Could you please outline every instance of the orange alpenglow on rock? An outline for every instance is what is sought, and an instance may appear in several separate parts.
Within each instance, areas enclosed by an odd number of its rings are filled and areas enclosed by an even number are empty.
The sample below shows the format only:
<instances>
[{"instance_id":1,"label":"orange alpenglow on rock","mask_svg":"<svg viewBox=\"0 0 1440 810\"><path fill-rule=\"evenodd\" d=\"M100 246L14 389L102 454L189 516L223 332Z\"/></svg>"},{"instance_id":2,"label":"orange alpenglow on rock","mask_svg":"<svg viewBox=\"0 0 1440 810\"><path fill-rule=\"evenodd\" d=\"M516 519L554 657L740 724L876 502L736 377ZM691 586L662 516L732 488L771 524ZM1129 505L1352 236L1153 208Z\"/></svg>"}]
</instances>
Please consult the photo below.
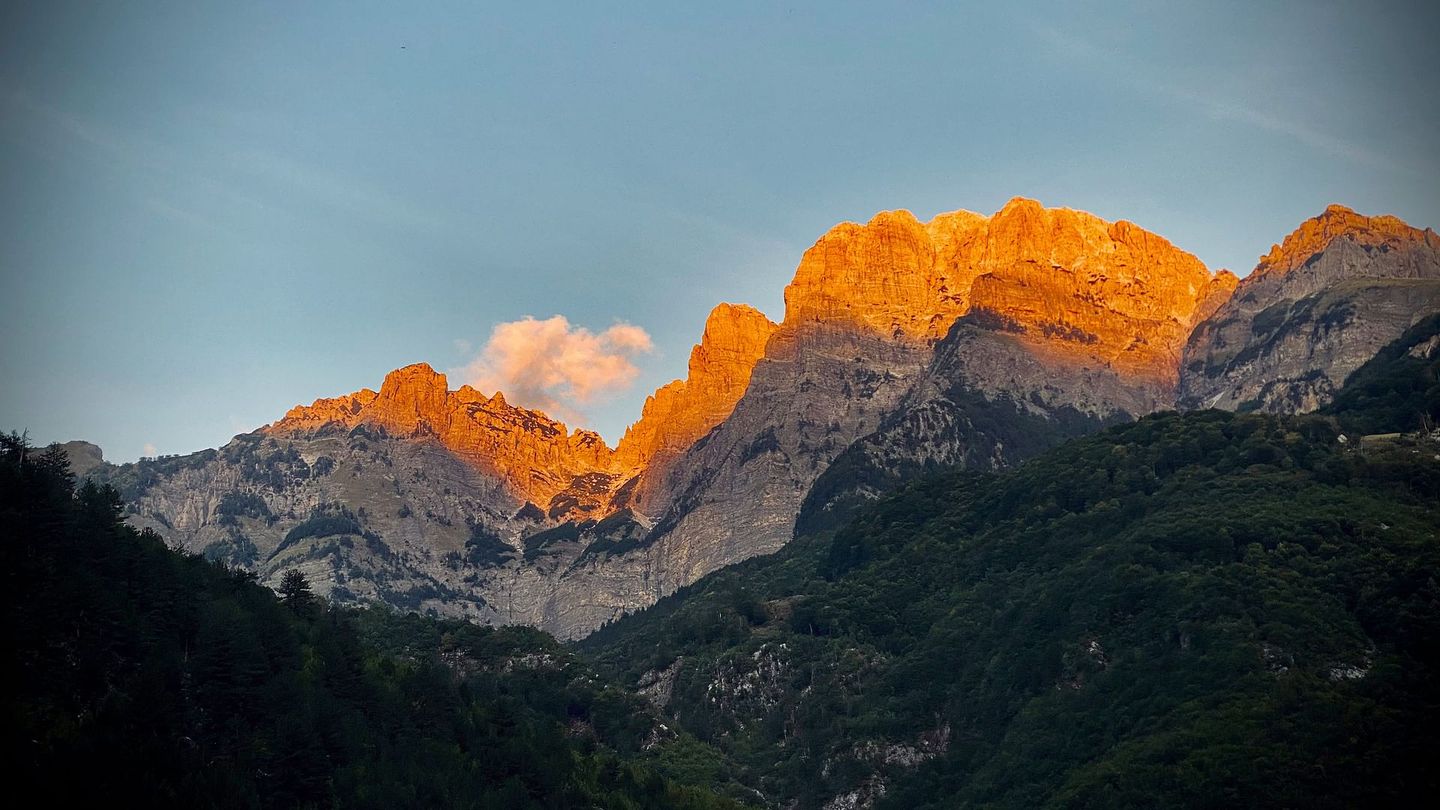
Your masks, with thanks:
<instances>
[{"instance_id":1,"label":"orange alpenglow on rock","mask_svg":"<svg viewBox=\"0 0 1440 810\"><path fill-rule=\"evenodd\" d=\"M500 391L490 398L467 385L451 392L446 377L423 362L390 372L378 393L367 389L346 396L316 400L312 405L292 408L283 419L265 429L272 434L314 433L327 429L381 428L390 435L400 437L431 436L482 471L504 479L518 496L543 504L570 485L575 476L596 472L611 474L639 470L659 456L675 456L726 418L747 388L751 372L777 326L753 307L723 303L710 313L702 340L691 352L688 378L665 385L647 400L641 418L628 429L618 451L610 449L598 434L587 430L568 431L565 425L540 412L508 405Z\"/></svg>"},{"instance_id":2,"label":"orange alpenglow on rock","mask_svg":"<svg viewBox=\"0 0 1440 810\"><path fill-rule=\"evenodd\" d=\"M568 431L567 426L539 412L509 405L500 393L488 398L468 385L450 392L446 376L421 362L388 373L378 394L367 389L345 397L318 400L311 406L294 408L265 431L273 434L312 433L328 428L377 427L396 437L430 436L478 469L505 480L515 492L542 504L569 485L574 476L594 471L608 471L615 467L613 453L598 434L585 430Z\"/></svg>"},{"instance_id":3,"label":"orange alpenglow on rock","mask_svg":"<svg viewBox=\"0 0 1440 810\"><path fill-rule=\"evenodd\" d=\"M1361 246L1397 248L1409 245L1424 245L1440 251L1440 235L1428 228L1423 230L1414 228L1393 215L1364 216L1343 205L1332 204L1320 215L1307 220L1261 258L1250 278L1273 274L1286 274L1302 266L1312 257L1326 249L1335 238L1342 236Z\"/></svg>"},{"instance_id":4,"label":"orange alpenglow on rock","mask_svg":"<svg viewBox=\"0 0 1440 810\"><path fill-rule=\"evenodd\" d=\"M923 224L907 211L882 212L864 226L848 222L835 227L807 251L786 294L786 328L810 322L841 322L901 340L935 340L944 335L956 319L967 314L998 331L1010 332L1040 353L1081 356L1131 374L1173 381L1177 377L1179 356L1192 326L1224 301L1238 281L1232 273L1212 274L1198 258L1127 221L1111 223L1087 213L1066 208L1048 209L1033 200L1014 198L991 217L964 211L942 214Z\"/></svg>"},{"instance_id":5,"label":"orange alpenglow on rock","mask_svg":"<svg viewBox=\"0 0 1440 810\"><path fill-rule=\"evenodd\" d=\"M1033 200L1015 198L992 216L963 211L944 213L923 224L907 211L881 212L864 225L842 222L807 249L785 294L786 316L779 327L752 307L722 303L710 313L701 342L692 350L687 377L657 389L614 451L594 432L569 429L540 412L511 406L500 392L489 398L468 386L450 392L445 376L420 363L390 373L378 393L367 389L293 409L267 431L310 433L331 427L375 426L395 436L431 436L478 469L503 478L516 495L542 504L567 487L575 476L595 472L622 478L673 459L731 415L771 337L782 329L791 334L816 322L916 344L940 340L961 316L1018 340L1031 351L1068 362L1109 366L1125 374L1173 385L1183 345L1193 326L1226 301L1237 281L1228 271L1213 275L1196 257L1127 221L1110 223L1090 214L1065 208L1048 209Z\"/></svg>"},{"instance_id":6,"label":"orange alpenglow on rock","mask_svg":"<svg viewBox=\"0 0 1440 810\"><path fill-rule=\"evenodd\" d=\"M1177 403L1183 407L1247 408L1282 413L1313 410L1328 402L1350 374L1421 318L1440 307L1440 238L1433 230L1413 228L1394 216L1365 216L1341 205L1331 205L1317 216L1306 220L1261 258L1253 272L1240 282L1235 295L1192 332L1186 347Z\"/></svg>"},{"instance_id":7,"label":"orange alpenglow on rock","mask_svg":"<svg viewBox=\"0 0 1440 810\"><path fill-rule=\"evenodd\" d=\"M982 215L961 211L937 216L929 223L921 223L907 210L877 213L866 225L848 222L833 227L804 254L792 282L785 288L786 327L809 322L848 323L876 333L915 339L943 337L953 320L968 310L968 292L978 270L967 263L954 260L954 245L974 236L987 220Z\"/></svg>"},{"instance_id":8,"label":"orange alpenglow on rock","mask_svg":"<svg viewBox=\"0 0 1440 810\"><path fill-rule=\"evenodd\" d=\"M646 399L640 419L628 428L617 449L617 456L626 467L642 467L661 454L678 454L727 418L747 388L754 366L763 355L767 341L778 327L760 312L749 306L724 303L714 308L708 317L701 342L691 350L687 379L671 381Z\"/></svg>"}]
</instances>

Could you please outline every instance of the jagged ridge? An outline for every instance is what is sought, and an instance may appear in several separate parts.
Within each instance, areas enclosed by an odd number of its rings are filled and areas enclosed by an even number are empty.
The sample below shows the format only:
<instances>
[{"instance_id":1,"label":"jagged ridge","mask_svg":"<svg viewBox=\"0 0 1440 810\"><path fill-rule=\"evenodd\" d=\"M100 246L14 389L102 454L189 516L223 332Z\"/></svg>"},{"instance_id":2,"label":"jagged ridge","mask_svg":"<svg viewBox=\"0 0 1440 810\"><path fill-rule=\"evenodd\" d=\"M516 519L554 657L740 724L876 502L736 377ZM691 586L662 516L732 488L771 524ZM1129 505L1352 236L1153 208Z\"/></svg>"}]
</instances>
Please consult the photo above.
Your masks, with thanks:
<instances>
[{"instance_id":1,"label":"jagged ridge","mask_svg":"<svg viewBox=\"0 0 1440 810\"><path fill-rule=\"evenodd\" d=\"M724 566L783 546L812 484L850 447L852 481L836 471L816 507L836 498L868 497L918 469L947 464L1006 466L1068 435L1173 406L1178 393L1196 390L1197 338L1221 333L1227 351L1257 355L1249 324L1331 322L1325 311L1375 299L1385 302L1383 331L1408 323L1416 307L1440 308L1440 299L1396 305L1429 279L1436 236L1334 207L1278 245L1235 295L1236 279L1132 224L1016 198L990 217L958 210L922 223L907 211L883 212L866 224L838 224L806 252L785 294L786 316L778 327L753 308L725 304L712 311L685 378L661 387L613 450L596 435L465 386L452 392L445 377L422 363L395 371L380 387L294 409L264 432L268 444L239 446L181 465L136 506L141 518L197 548L214 549L274 577L283 565L303 564L316 582L354 593L491 621L534 623L565 637L578 636ZM341 517L367 540L289 541L309 514L311 521ZM1284 289L1286 313L1247 320L1233 342L1224 324L1259 301L1267 283ZM1336 373L1338 354L1314 351L1301 359L1300 374ZM1253 376L1268 367L1225 362L1227 373ZM1343 332L1364 354L1376 335ZM338 503L357 506L351 517L336 512Z\"/></svg>"}]
</instances>

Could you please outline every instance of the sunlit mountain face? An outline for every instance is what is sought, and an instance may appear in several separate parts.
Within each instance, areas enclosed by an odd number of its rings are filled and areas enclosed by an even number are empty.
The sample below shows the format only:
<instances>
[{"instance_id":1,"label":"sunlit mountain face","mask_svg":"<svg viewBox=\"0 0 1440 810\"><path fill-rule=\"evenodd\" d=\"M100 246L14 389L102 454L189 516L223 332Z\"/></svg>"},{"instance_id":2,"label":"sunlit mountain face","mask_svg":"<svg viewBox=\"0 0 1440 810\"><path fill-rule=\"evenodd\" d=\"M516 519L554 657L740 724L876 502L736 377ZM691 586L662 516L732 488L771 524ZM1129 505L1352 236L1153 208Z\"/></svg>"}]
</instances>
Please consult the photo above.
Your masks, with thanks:
<instances>
[{"instance_id":1,"label":"sunlit mountain face","mask_svg":"<svg viewBox=\"0 0 1440 810\"><path fill-rule=\"evenodd\" d=\"M0 2L0 617L0 706L11 792L69 806L545 810L951 810L957 808L1376 808L1432 806L1440 787L1440 307L1439 12L1422 3L343 3L43 2Z\"/></svg>"},{"instance_id":2,"label":"sunlit mountain face","mask_svg":"<svg viewBox=\"0 0 1440 810\"><path fill-rule=\"evenodd\" d=\"M1349 373L1440 303L1440 252L1434 232L1332 206L1281 241L1243 282L1135 224L1016 198L989 217L960 210L922 222L903 210L833 227L806 252L785 292L786 314L778 326L752 307L722 303L712 311L690 356L688 376L658 388L615 448L595 434L508 401L505 392L456 387L424 362L395 370L378 387L293 408L283 418L216 451L122 469L133 520L192 550L255 569L268 579L298 566L336 600L376 600L489 622L534 624L564 637L579 637L719 568L785 546L802 520L840 521L849 510L931 468L1005 468L1070 437L1177 406L1296 412L1323 406Z\"/></svg>"}]
</instances>

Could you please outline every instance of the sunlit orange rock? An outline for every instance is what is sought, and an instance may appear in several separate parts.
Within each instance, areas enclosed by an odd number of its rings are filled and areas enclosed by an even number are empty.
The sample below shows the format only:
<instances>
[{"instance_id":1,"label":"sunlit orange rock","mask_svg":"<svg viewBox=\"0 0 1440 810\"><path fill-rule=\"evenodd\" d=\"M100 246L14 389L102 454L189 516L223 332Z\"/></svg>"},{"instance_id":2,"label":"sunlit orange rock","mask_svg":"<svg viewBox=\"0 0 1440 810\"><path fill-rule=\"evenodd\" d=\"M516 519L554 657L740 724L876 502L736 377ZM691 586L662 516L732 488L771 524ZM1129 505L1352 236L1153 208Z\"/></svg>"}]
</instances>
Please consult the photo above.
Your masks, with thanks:
<instances>
[{"instance_id":1,"label":"sunlit orange rock","mask_svg":"<svg viewBox=\"0 0 1440 810\"><path fill-rule=\"evenodd\" d=\"M511 406L499 392L488 398L468 385L450 392L447 377L422 362L390 372L378 393L366 390L344 397L318 400L311 406L293 408L283 419L265 429L271 434L312 433L327 429L379 428L396 437L431 437L478 469L504 480L518 497L544 504L569 485L576 476L595 471L606 471L615 467L614 453L597 433L585 430L569 431L565 425L537 411Z\"/></svg>"},{"instance_id":2,"label":"sunlit orange rock","mask_svg":"<svg viewBox=\"0 0 1440 810\"><path fill-rule=\"evenodd\" d=\"M657 389L614 451L596 433L568 428L540 412L511 406L499 392L489 397L467 386L451 392L444 375L421 363L388 374L378 393L367 390L293 409L269 430L278 433L370 426L400 437L431 437L482 471L501 478L516 497L542 504L574 488L577 477L597 473L618 485L636 474L651 473L640 489L640 502L660 491L663 468L730 416L770 344L781 355L796 348L795 335L818 323L835 335L837 329L923 347L941 338L962 315L1013 338L1042 356L1066 358L1173 385L1181 349L1192 326L1222 303L1236 284L1233 274L1211 274L1197 258L1129 222L1108 222L1078 210L1045 208L1033 200L1015 198L992 216L963 211L941 214L924 224L907 211L882 212L865 225L844 223L832 229L805 253L785 294L786 318L780 327L749 306L722 304L710 313L701 342L692 350L687 377Z\"/></svg>"},{"instance_id":3,"label":"sunlit orange rock","mask_svg":"<svg viewBox=\"0 0 1440 810\"><path fill-rule=\"evenodd\" d=\"M967 310L969 289L978 271L967 262L956 260L956 253L979 233L987 218L965 211L938 216L928 224L921 223L907 210L877 213L865 226L848 222L835 226L806 251L785 294L786 325L794 326L809 322L846 323L884 335L920 339L941 337L955 318Z\"/></svg>"},{"instance_id":4,"label":"sunlit orange rock","mask_svg":"<svg viewBox=\"0 0 1440 810\"><path fill-rule=\"evenodd\" d=\"M753 367L764 354L766 343L778 326L753 307L725 303L716 307L708 317L701 342L691 350L687 379L671 381L646 399L640 419L628 428L617 449L617 456L625 466L643 467L659 454L674 454L682 451L729 416L748 385Z\"/></svg>"},{"instance_id":5,"label":"sunlit orange rock","mask_svg":"<svg viewBox=\"0 0 1440 810\"><path fill-rule=\"evenodd\" d=\"M1440 250L1440 236L1430 229L1416 229L1395 216L1365 216L1343 205L1331 204L1322 214L1307 220L1261 258L1250 278L1257 279L1263 276L1288 273L1300 267L1327 248L1335 238L1343 236L1358 246L1391 249L1414 245L1424 245L1433 250Z\"/></svg>"},{"instance_id":6,"label":"sunlit orange rock","mask_svg":"<svg viewBox=\"0 0 1440 810\"><path fill-rule=\"evenodd\" d=\"M966 211L942 214L923 224L906 211L882 212L864 226L849 222L835 227L807 251L786 294L786 327L809 322L840 322L899 339L932 340L943 336L957 317L969 314L998 330L1011 332L1040 351L1082 356L1131 373L1174 381L1186 336L1197 321L1220 305L1237 280L1229 273L1212 274L1198 258L1127 221L1111 223L1087 213L1065 208L1047 209L1031 199L1015 198L990 218Z\"/></svg>"},{"instance_id":7,"label":"sunlit orange rock","mask_svg":"<svg viewBox=\"0 0 1440 810\"><path fill-rule=\"evenodd\" d=\"M346 424L376 398L376 392L367 388L345 396L318 399L310 406L299 405L291 408L277 424L285 424L288 430L303 431L316 430L330 424Z\"/></svg>"},{"instance_id":8,"label":"sunlit orange rock","mask_svg":"<svg viewBox=\"0 0 1440 810\"><path fill-rule=\"evenodd\" d=\"M1343 206L1333 205L1306 221L1260 259L1254 271L1239 283L1233 296L1192 332L1185 351L1177 404L1189 408L1257 409L1283 413L1311 411L1328 403L1351 373L1422 317L1440 309L1440 238L1433 230L1413 228L1394 216L1365 216Z\"/></svg>"}]
</instances>

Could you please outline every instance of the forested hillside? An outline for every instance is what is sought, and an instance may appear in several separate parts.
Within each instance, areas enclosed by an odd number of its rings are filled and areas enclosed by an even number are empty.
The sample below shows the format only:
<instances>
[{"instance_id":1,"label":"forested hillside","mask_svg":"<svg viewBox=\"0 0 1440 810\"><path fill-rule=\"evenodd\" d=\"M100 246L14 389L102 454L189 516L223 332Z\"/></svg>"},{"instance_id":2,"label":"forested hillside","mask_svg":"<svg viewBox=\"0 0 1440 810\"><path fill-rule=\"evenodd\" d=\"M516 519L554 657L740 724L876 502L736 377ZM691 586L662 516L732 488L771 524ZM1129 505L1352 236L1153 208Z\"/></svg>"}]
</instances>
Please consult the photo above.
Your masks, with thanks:
<instances>
[{"instance_id":1,"label":"forested hillside","mask_svg":"<svg viewBox=\"0 0 1440 810\"><path fill-rule=\"evenodd\" d=\"M726 570L590 637L581 646L622 681L671 684L668 708L685 728L743 762L742 776L773 799L798 798L798 807L1113 806L1341 807L1414 805L1440 790L1431 759L1440 711L1440 443L1421 433L1365 440L1356 431L1414 430L1436 406L1434 359L1411 349L1432 337L1434 322L1420 327L1359 372L1332 414L1290 417L1210 411L1160 414L1064 445L1004 474L953 472L917 481L837 531L801 536L778 554Z\"/></svg>"},{"instance_id":2,"label":"forested hillside","mask_svg":"<svg viewBox=\"0 0 1440 810\"><path fill-rule=\"evenodd\" d=\"M6 633L3 714L14 792L48 806L382 807L717 808L741 806L703 786L685 786L662 773L715 777L719 755L661 725L641 700L606 683L544 633L523 628L495 629L372 610L330 608L310 594L302 576L288 576L280 598L246 574L167 549L155 535L124 525L116 493L89 483L75 492L63 451L32 449L14 435L0 438L0 543Z\"/></svg>"},{"instance_id":3,"label":"forested hillside","mask_svg":"<svg viewBox=\"0 0 1440 810\"><path fill-rule=\"evenodd\" d=\"M1003 474L954 471L918 479L839 528L803 534L779 553L723 570L568 649L538 630L489 628L388 611L337 609L314 597L300 574L288 575L278 596L241 571L168 549L158 537L123 524L118 494L92 482L75 489L64 452L0 436L0 509L7 632L4 717L20 790L59 805L105 801L164 806L717 807L1191 806L1332 807L1415 805L1440 789L1429 760L1440 719L1440 444L1431 430L1440 411L1438 319L1429 318L1359 370L1325 413L1295 417L1209 411L1159 414L1068 443Z\"/></svg>"}]
</instances>

